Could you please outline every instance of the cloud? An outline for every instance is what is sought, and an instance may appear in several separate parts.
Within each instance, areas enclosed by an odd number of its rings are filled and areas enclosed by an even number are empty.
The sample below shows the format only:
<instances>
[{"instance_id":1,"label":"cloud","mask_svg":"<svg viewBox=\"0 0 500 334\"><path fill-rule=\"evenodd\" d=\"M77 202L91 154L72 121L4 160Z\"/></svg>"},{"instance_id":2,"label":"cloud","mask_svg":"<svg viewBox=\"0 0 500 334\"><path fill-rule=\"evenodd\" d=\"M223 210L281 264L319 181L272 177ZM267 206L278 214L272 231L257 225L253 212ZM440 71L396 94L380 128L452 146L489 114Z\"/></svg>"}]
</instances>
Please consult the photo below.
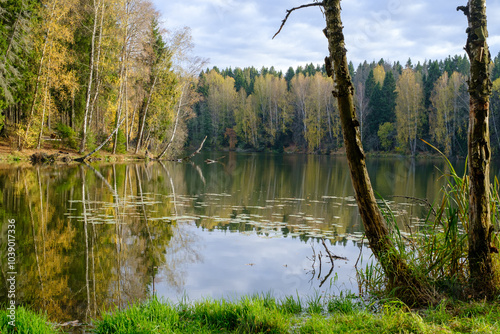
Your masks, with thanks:
<instances>
[{"instance_id":1,"label":"cloud","mask_svg":"<svg viewBox=\"0 0 500 334\"><path fill-rule=\"evenodd\" d=\"M162 14L167 28L190 26L192 29L196 55L209 58L212 65L220 68L253 66L257 68L274 66L285 71L290 66L294 67L308 63L321 64L328 53L327 42L322 32L326 23L319 7L306 8L292 13L281 33L274 40L270 39L278 29L288 9L303 4L302 0L253 0L249 1L237 0L193 0L189 3L179 0L162 1L154 0L157 8ZM466 39L465 30L467 23L464 14L456 11L457 1L447 0L442 1L420 0L390 0L379 2L367 0L344 0L342 4L342 15L348 52L348 59L356 64L365 61L377 61L381 58L404 63L410 57L414 62L432 59L443 59L449 55L462 54ZM491 19L500 16L500 2L488 3L490 42L491 53L496 55L500 48L500 21Z\"/></svg>"}]
</instances>

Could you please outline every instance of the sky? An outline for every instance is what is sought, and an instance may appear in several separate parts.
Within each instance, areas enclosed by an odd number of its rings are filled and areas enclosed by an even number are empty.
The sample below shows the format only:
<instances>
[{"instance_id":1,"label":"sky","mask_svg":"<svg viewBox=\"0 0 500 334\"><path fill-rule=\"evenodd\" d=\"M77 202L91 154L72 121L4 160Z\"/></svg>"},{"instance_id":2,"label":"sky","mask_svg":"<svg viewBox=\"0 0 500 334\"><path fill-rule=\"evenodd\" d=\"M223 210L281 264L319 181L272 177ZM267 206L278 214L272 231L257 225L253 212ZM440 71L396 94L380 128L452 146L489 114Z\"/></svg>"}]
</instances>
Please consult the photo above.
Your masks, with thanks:
<instances>
[{"instance_id":1,"label":"sky","mask_svg":"<svg viewBox=\"0 0 500 334\"><path fill-rule=\"evenodd\" d=\"M231 68L253 66L259 70L263 66L285 71L290 67L303 66L310 63L321 65L328 54L327 41L322 31L326 25L324 17L319 7L305 8L292 13L281 33L272 39L279 28L287 10L313 1L307 0L153 0L156 8L161 14L164 27L172 31L186 26L190 27L195 46L193 55L209 59L209 67ZM410 57L415 65L419 61L443 59L450 55L464 54L467 20L463 13L455 11L457 6L466 4L467 0L341 0L342 14L348 59L356 66L363 61L378 61L382 58L390 63L399 61L404 65ZM495 57L500 50L500 20L494 19L500 17L500 0L489 0L487 6L490 53Z\"/></svg>"}]
</instances>

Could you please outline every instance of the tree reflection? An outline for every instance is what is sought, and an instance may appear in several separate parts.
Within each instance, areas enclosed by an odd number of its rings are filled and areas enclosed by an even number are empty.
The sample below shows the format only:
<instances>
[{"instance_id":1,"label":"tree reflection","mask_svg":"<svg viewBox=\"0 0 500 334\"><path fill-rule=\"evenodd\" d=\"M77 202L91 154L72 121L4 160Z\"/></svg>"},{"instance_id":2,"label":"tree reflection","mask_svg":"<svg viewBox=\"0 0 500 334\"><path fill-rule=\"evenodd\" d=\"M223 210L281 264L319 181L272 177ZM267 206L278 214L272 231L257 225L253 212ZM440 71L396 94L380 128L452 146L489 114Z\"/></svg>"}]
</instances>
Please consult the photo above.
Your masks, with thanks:
<instances>
[{"instance_id":1,"label":"tree reflection","mask_svg":"<svg viewBox=\"0 0 500 334\"><path fill-rule=\"evenodd\" d=\"M220 163L206 164L203 157L190 163L162 162L122 164L83 165L63 167L20 167L0 168L0 178L2 230L7 219L16 219L16 234L18 245L18 301L46 311L56 321L87 320L98 315L100 310L115 307L125 307L130 303L147 298L154 293L153 281L182 293L188 274L185 263L203 262L203 242L192 227L196 226L203 230L217 230L297 239L303 242L325 238L333 244L342 245L351 240L361 243L362 235L361 226L352 192L346 158L304 155L237 154L230 152ZM439 189L440 172L428 161L377 159L367 163L375 188L383 197L399 195L427 198L432 201ZM400 203L398 212L412 216L425 209ZM5 279L6 258L3 247L0 251L1 279ZM4 288L0 292L0 303L8 301ZM3 245L6 234L2 232L0 239ZM329 272L323 267L322 280Z\"/></svg>"}]
</instances>

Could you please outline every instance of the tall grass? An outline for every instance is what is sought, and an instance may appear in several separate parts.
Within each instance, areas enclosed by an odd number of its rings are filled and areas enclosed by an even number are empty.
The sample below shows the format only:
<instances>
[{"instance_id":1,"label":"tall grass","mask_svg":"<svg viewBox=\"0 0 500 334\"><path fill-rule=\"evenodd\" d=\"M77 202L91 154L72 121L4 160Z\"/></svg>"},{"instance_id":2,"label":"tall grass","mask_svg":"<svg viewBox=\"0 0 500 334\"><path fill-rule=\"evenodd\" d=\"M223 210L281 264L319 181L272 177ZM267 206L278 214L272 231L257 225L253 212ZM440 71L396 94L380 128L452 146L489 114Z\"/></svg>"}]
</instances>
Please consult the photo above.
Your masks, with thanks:
<instances>
[{"instance_id":1,"label":"tall grass","mask_svg":"<svg viewBox=\"0 0 500 334\"><path fill-rule=\"evenodd\" d=\"M24 333L43 334L62 333L62 330L57 329L48 322L48 317L44 314L34 312L24 307L20 306L16 307L15 316L15 328L8 323L12 320L8 317L7 318L8 312L5 310L0 310L0 333L4 334L11 333Z\"/></svg>"},{"instance_id":2,"label":"tall grass","mask_svg":"<svg viewBox=\"0 0 500 334\"><path fill-rule=\"evenodd\" d=\"M467 175L467 160L465 164L464 175L458 175L452 164L440 151L436 149L444 157L448 171L442 173L445 183L441 191L441 197L430 207L425 219L425 224L417 230L408 227L408 232L403 233L400 228L401 224L395 216L387 202L383 201L380 208L391 230L391 237L395 246L395 251L405 260L416 275L422 280L426 280L435 291L438 296L444 296L461 299L468 298L471 294L468 284L469 273L468 258L469 200L468 190L469 186L469 179ZM368 293L386 297L391 295L383 272L378 264L372 262L362 271L358 273L361 286ZM496 177L491 186L490 197L492 224L498 232L500 214L499 207L499 183ZM494 234L491 246L498 247L499 243L498 234ZM498 256L493 256L493 265L500 270L500 261ZM495 282L499 288L500 283Z\"/></svg>"}]
</instances>

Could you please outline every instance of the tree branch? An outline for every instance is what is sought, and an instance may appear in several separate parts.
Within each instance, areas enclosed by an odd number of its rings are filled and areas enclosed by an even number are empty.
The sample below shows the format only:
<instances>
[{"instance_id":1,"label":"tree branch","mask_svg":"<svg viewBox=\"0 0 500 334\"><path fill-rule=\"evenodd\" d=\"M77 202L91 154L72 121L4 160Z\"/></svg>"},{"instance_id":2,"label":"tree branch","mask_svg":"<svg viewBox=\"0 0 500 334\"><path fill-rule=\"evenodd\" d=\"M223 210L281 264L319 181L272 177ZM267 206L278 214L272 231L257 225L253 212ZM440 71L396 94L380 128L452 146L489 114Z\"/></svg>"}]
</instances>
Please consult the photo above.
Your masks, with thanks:
<instances>
[{"instance_id":1,"label":"tree branch","mask_svg":"<svg viewBox=\"0 0 500 334\"><path fill-rule=\"evenodd\" d=\"M207 137L206 135L202 142L199 148L194 152L190 155L182 159L185 160L189 160L195 156L196 154L200 153L203 146L207 138Z\"/></svg>"},{"instance_id":2,"label":"tree branch","mask_svg":"<svg viewBox=\"0 0 500 334\"><path fill-rule=\"evenodd\" d=\"M279 29L272 38L273 39L280 33L286 22L289 16L293 11L304 8L308 7L317 6L324 6L324 2L316 2L318 3L313 3L307 4L292 8L293 9L287 10L286 11L287 13L284 19L283 20L281 25Z\"/></svg>"}]
</instances>

